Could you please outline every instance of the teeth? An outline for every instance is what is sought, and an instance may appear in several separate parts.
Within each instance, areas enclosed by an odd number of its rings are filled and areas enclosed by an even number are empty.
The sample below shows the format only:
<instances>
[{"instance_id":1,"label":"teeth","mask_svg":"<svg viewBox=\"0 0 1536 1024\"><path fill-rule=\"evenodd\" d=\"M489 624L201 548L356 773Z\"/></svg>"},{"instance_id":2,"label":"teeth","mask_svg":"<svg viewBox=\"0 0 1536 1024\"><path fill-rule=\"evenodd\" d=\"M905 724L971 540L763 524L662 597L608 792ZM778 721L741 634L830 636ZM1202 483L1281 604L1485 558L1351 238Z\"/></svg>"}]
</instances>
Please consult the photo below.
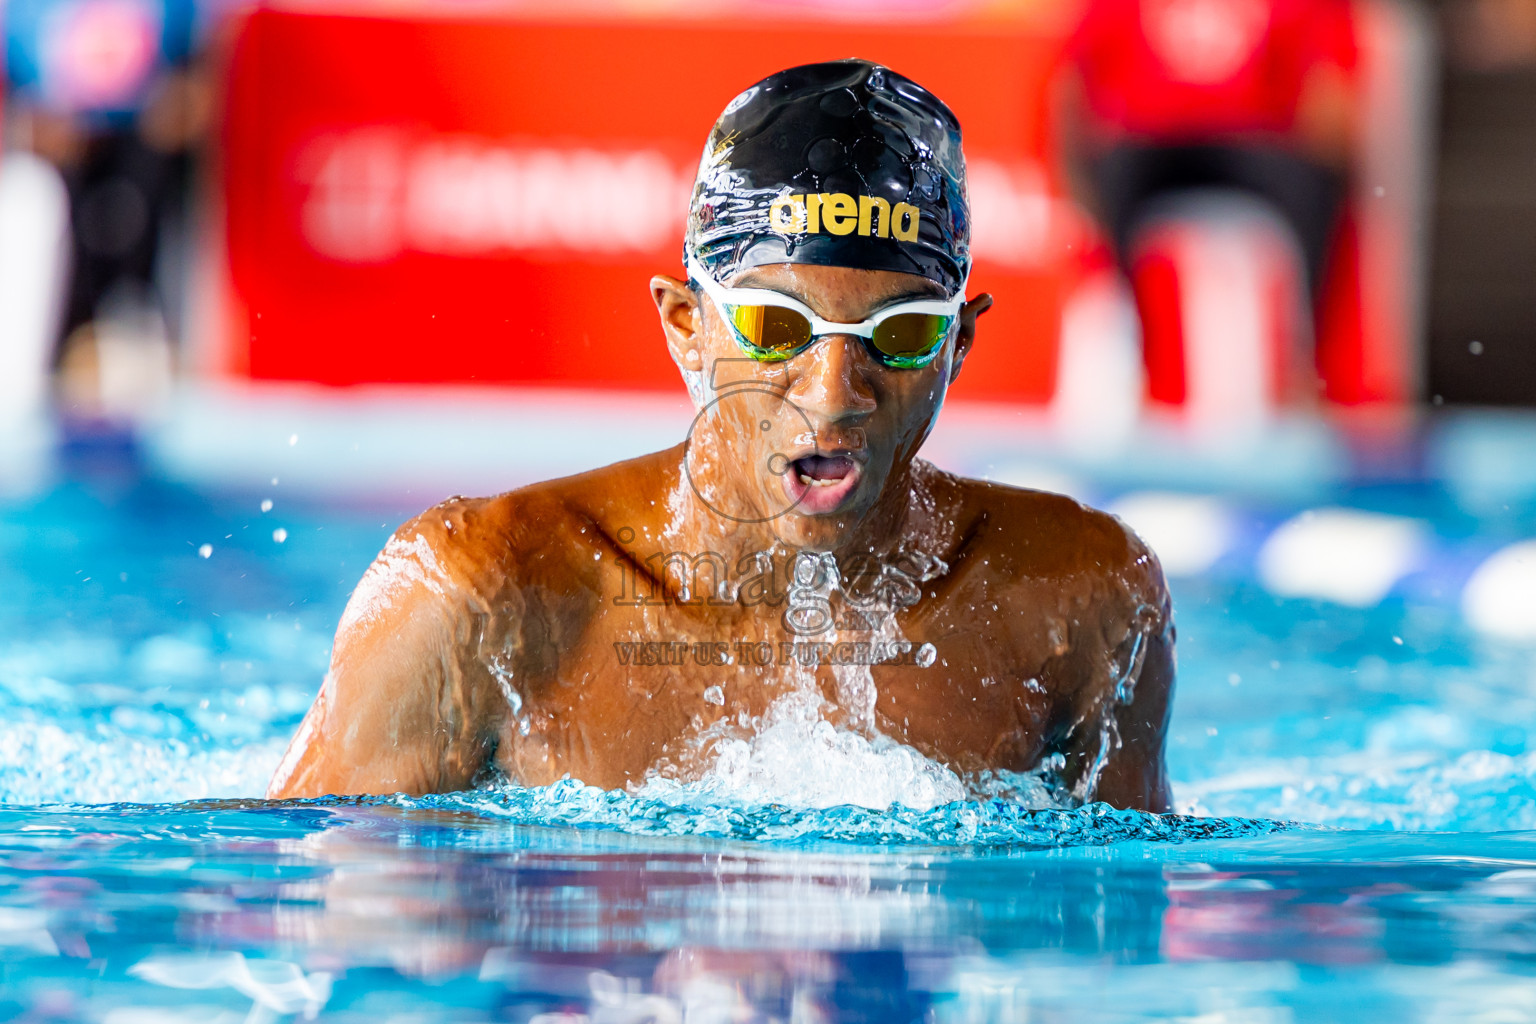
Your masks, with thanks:
<instances>
[{"instance_id":1,"label":"teeth","mask_svg":"<svg viewBox=\"0 0 1536 1024\"><path fill-rule=\"evenodd\" d=\"M821 479L813 478L803 473L798 475L800 480L805 486L813 486L826 487L833 486L842 482L842 478L834 479Z\"/></svg>"}]
</instances>

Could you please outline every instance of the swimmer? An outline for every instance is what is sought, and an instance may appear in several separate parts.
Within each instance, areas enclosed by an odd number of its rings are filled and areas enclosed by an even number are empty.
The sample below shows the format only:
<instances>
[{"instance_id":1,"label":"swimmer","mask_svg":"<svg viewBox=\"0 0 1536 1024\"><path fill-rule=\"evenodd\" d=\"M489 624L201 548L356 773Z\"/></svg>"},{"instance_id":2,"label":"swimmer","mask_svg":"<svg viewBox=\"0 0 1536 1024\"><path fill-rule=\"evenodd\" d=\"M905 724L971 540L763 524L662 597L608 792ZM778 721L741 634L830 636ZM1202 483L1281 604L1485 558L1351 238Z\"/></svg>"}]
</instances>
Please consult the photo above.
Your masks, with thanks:
<instances>
[{"instance_id":1,"label":"swimmer","mask_svg":"<svg viewBox=\"0 0 1536 1024\"><path fill-rule=\"evenodd\" d=\"M604 789L635 788L654 778L697 780L775 723L811 717L815 729L911 749L967 780L1046 768L1066 797L1161 812L1170 806L1163 747L1175 670L1169 597L1155 556L1117 520L1060 496L960 478L917 458L992 298L966 295L970 219L959 125L947 106L917 84L877 64L850 60L798 67L771 76L732 100L710 134L693 193L683 249L688 280L659 275L650 282L666 342L700 413L685 441L663 452L489 498L449 500L400 527L362 580L340 621L329 674L268 788L272 798L456 791L497 777L533 787L570 777Z\"/></svg>"}]
</instances>

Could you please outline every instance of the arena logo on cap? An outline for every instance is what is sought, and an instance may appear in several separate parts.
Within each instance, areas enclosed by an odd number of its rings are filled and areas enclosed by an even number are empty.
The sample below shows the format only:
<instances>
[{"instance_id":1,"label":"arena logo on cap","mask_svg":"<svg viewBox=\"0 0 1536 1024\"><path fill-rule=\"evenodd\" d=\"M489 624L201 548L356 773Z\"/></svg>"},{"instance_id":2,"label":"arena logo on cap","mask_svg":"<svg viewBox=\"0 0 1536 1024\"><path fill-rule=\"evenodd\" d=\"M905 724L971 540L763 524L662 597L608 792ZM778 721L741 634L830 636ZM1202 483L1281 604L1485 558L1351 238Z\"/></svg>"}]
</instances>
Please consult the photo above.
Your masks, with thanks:
<instances>
[{"instance_id":1,"label":"arena logo on cap","mask_svg":"<svg viewBox=\"0 0 1536 1024\"><path fill-rule=\"evenodd\" d=\"M898 241L916 242L922 211L907 202L892 203L881 197L840 193L786 194L774 200L769 209L770 227L781 234L827 233L842 236L854 234L884 238L895 237Z\"/></svg>"}]
</instances>

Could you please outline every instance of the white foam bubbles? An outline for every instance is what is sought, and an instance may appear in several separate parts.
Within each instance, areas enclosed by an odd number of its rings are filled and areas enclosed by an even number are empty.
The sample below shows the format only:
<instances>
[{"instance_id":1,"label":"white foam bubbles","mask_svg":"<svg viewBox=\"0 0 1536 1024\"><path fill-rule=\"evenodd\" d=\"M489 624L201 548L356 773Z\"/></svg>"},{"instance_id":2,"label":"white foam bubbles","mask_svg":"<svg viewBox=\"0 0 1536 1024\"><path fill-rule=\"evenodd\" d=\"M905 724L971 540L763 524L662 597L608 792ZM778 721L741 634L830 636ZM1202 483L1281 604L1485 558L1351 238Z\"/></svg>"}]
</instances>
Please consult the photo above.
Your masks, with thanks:
<instances>
[{"instance_id":1,"label":"white foam bubbles","mask_svg":"<svg viewBox=\"0 0 1536 1024\"><path fill-rule=\"evenodd\" d=\"M227 739L204 743L168 735L145 735L143 715L121 716L92 728L68 729L36 713L23 713L0 727L0 802L12 804L166 802L208 798L241 797L262 793L283 752L283 741L277 737L242 743Z\"/></svg>"},{"instance_id":2,"label":"white foam bubbles","mask_svg":"<svg viewBox=\"0 0 1536 1024\"><path fill-rule=\"evenodd\" d=\"M659 777L650 778L634 795L674 803L710 802L739 806L777 804L801 808L827 808L846 804L881 809L897 804L921 811L967 798L966 788L956 773L895 740L876 734L873 739L833 725L823 717L823 702L800 690L778 699L765 714L761 726L749 737L728 737L714 742L715 763L696 781L683 783Z\"/></svg>"}]
</instances>

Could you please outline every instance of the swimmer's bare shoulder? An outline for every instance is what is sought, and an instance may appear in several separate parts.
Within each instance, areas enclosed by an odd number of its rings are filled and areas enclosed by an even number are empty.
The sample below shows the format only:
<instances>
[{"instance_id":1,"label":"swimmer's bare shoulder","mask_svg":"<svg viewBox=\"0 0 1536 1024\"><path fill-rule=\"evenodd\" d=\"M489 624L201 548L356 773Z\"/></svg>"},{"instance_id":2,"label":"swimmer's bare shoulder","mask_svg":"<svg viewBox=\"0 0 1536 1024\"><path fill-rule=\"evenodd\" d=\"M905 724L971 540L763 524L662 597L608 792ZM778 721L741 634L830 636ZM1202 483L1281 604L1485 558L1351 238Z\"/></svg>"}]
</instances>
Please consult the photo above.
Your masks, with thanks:
<instances>
[{"instance_id":1,"label":"swimmer's bare shoulder","mask_svg":"<svg viewBox=\"0 0 1536 1024\"><path fill-rule=\"evenodd\" d=\"M1080 781L1096 771L1095 797L1120 807L1167 811L1172 798L1165 763L1165 741L1175 677L1174 635L1170 598L1160 564L1145 543L1118 518L1057 494L951 477L974 526L968 562L984 561L987 575L1018 617L1046 615L1062 625L1051 650L1044 652L1055 734L1048 745L1068 756L1068 777ZM1111 720L1113 730L1106 744L1098 726Z\"/></svg>"},{"instance_id":2,"label":"swimmer's bare shoulder","mask_svg":"<svg viewBox=\"0 0 1536 1024\"><path fill-rule=\"evenodd\" d=\"M338 794L432 793L467 789L489 765L506 734L511 709L503 680L547 658L564 629L580 629L584 603L582 555L591 548L576 541L581 519L570 503L571 485L581 477L544 483L491 498L450 498L399 527L360 581L339 623L327 678L269 785L268 797L291 798Z\"/></svg>"}]
</instances>

